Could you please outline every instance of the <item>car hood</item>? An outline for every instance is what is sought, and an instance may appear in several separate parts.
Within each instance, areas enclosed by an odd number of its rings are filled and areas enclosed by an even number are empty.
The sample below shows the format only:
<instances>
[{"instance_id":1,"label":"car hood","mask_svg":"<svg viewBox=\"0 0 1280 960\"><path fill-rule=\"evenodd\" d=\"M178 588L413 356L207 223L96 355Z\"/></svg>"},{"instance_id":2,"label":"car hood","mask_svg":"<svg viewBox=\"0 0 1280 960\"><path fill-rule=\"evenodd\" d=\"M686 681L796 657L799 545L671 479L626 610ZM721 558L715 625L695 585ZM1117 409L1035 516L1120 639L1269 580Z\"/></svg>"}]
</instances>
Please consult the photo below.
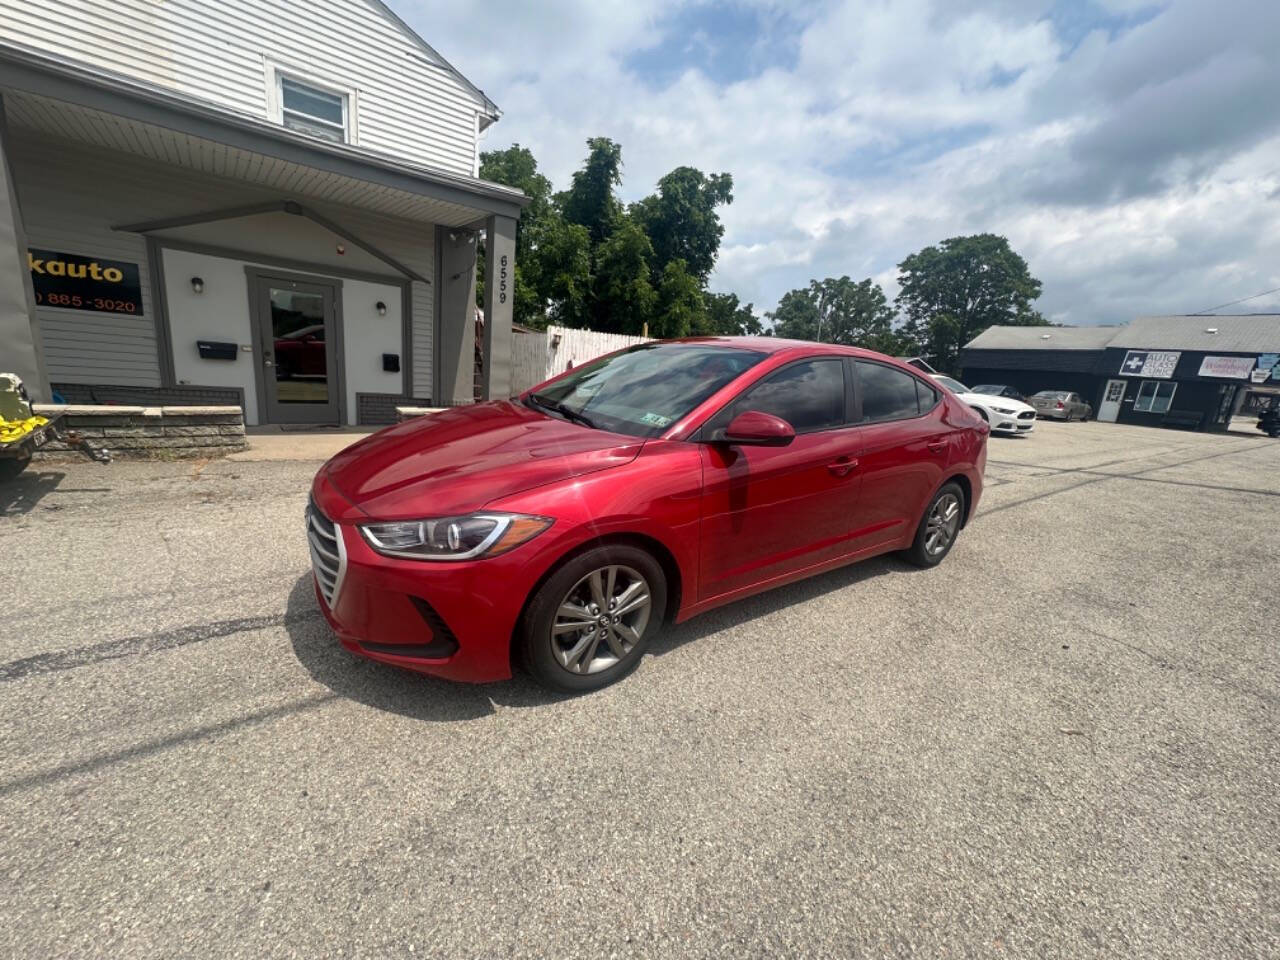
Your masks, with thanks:
<instances>
[{"instance_id":1,"label":"car hood","mask_svg":"<svg viewBox=\"0 0 1280 960\"><path fill-rule=\"evenodd\" d=\"M1034 413L1034 408L1026 403L1006 397L971 392L957 395L967 404L982 406L986 408L999 407L1007 410L1011 410L1016 414L1030 411Z\"/></svg>"},{"instance_id":2,"label":"car hood","mask_svg":"<svg viewBox=\"0 0 1280 960\"><path fill-rule=\"evenodd\" d=\"M509 400L453 408L384 429L350 446L330 460L321 472L346 498L372 518L391 520L462 514L519 491L626 464L636 457L643 445L643 439L590 428L555 418Z\"/></svg>"}]
</instances>

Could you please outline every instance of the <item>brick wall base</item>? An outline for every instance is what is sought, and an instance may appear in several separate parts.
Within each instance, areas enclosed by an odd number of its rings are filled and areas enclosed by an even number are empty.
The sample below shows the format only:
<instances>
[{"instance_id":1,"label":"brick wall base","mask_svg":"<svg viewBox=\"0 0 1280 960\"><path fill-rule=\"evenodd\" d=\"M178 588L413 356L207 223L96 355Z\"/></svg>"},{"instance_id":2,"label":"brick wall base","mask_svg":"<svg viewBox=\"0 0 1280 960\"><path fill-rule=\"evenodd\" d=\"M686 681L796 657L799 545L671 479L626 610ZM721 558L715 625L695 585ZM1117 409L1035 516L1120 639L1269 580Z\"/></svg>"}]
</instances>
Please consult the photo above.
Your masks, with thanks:
<instances>
[{"instance_id":1,"label":"brick wall base","mask_svg":"<svg viewBox=\"0 0 1280 960\"><path fill-rule=\"evenodd\" d=\"M161 407L58 405L35 404L32 411L42 415L63 412L65 429L77 431L94 445L108 449L113 457L140 459L209 458L243 450L247 447L242 411L239 407L217 406L165 406ZM54 441L36 453L36 458L79 456L78 452Z\"/></svg>"}]
</instances>

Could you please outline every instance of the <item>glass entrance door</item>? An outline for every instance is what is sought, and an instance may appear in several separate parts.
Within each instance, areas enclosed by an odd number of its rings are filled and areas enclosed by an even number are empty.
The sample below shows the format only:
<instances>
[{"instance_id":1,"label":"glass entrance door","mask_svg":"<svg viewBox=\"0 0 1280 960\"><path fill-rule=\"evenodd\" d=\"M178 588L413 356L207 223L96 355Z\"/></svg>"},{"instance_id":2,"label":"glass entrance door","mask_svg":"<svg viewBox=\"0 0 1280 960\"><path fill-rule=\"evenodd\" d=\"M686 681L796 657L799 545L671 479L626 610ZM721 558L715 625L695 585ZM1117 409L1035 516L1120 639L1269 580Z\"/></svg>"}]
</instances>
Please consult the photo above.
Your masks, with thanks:
<instances>
[{"instance_id":1,"label":"glass entrance door","mask_svg":"<svg viewBox=\"0 0 1280 960\"><path fill-rule=\"evenodd\" d=\"M264 422L277 423L340 423L339 391L340 347L336 340L335 288L331 285L257 275L255 300L263 374L262 378Z\"/></svg>"}]
</instances>

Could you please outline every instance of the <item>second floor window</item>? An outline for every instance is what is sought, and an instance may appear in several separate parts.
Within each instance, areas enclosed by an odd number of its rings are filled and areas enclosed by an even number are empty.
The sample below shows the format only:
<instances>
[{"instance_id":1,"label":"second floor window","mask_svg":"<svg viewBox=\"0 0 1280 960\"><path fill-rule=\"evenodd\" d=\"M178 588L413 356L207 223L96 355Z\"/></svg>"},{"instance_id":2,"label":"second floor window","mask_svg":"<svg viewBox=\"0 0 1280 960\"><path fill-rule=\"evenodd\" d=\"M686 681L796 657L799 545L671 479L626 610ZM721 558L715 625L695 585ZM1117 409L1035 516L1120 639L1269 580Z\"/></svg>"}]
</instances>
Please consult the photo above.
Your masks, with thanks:
<instances>
[{"instance_id":1,"label":"second floor window","mask_svg":"<svg viewBox=\"0 0 1280 960\"><path fill-rule=\"evenodd\" d=\"M281 122L286 128L336 142L349 142L349 99L347 95L320 88L281 74L279 80L280 88Z\"/></svg>"}]
</instances>

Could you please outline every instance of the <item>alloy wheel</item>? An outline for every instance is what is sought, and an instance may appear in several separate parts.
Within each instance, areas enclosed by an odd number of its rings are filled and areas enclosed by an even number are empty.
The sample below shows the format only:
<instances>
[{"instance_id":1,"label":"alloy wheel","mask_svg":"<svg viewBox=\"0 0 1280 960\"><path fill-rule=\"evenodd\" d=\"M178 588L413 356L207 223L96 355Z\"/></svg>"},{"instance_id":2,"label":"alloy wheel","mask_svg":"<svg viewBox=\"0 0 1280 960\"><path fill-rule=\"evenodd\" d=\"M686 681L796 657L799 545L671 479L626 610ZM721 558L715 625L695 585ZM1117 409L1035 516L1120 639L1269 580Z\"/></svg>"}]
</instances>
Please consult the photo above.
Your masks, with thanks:
<instances>
[{"instance_id":1,"label":"alloy wheel","mask_svg":"<svg viewBox=\"0 0 1280 960\"><path fill-rule=\"evenodd\" d=\"M568 673L590 674L609 669L627 656L643 636L651 614L651 589L646 579L631 566L609 565L597 569L580 579L568 592L557 608L549 637L554 658Z\"/></svg>"},{"instance_id":2,"label":"alloy wheel","mask_svg":"<svg viewBox=\"0 0 1280 960\"><path fill-rule=\"evenodd\" d=\"M938 498L929 514L925 537L925 549L930 556L938 556L946 552L958 531L960 519L960 501L956 495L949 492Z\"/></svg>"}]
</instances>

